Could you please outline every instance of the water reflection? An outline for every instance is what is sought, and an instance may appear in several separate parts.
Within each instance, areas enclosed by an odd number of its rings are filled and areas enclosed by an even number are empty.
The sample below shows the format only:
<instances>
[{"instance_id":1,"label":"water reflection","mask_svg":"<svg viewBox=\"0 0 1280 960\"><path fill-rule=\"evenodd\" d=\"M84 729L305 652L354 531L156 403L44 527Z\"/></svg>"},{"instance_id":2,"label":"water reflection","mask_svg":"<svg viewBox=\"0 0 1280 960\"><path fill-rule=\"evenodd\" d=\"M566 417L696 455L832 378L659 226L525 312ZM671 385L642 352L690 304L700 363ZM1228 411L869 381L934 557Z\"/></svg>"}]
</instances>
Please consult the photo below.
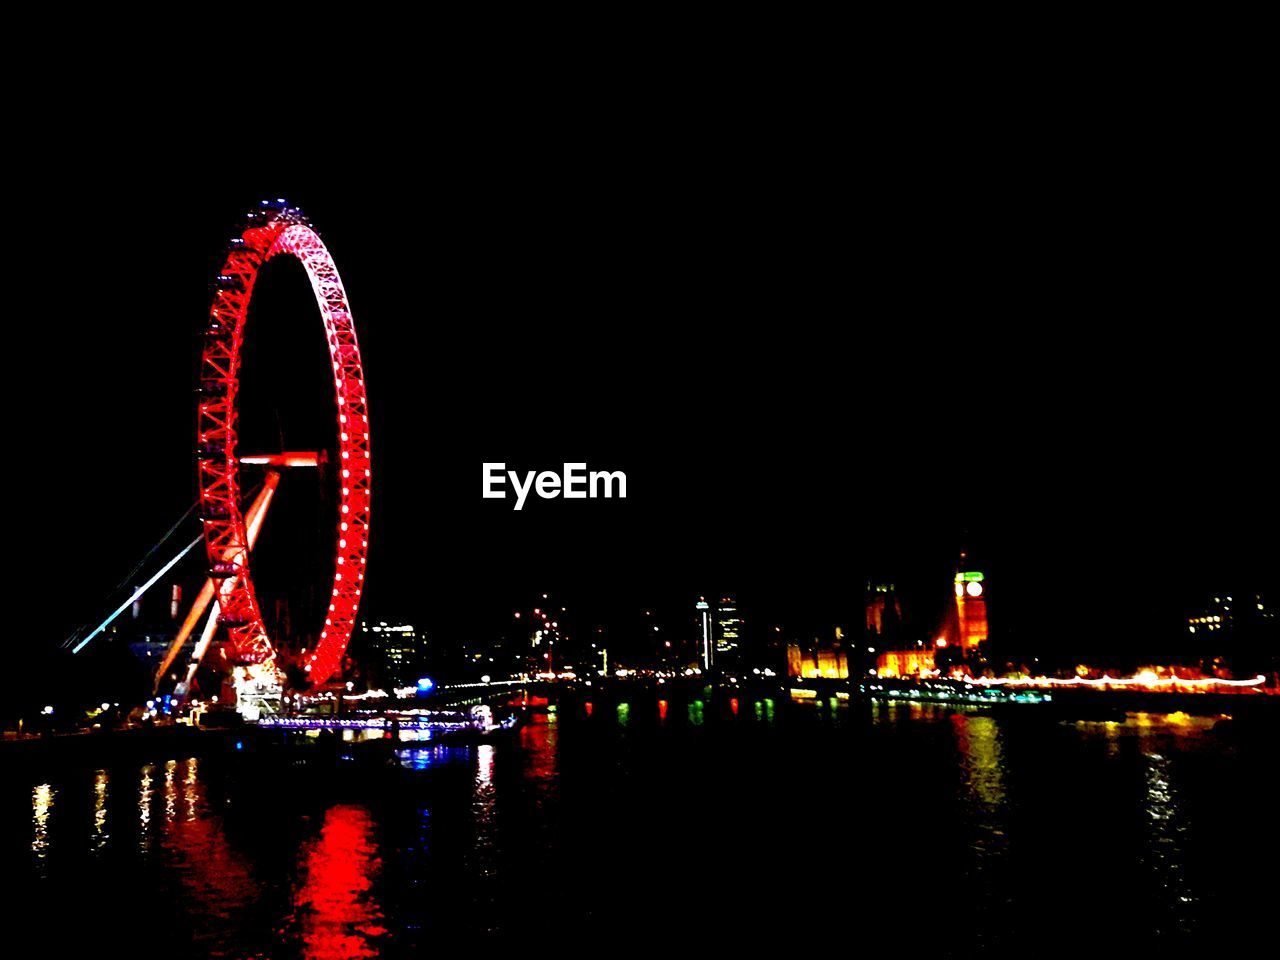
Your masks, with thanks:
<instances>
[{"instance_id":1,"label":"water reflection","mask_svg":"<svg viewBox=\"0 0 1280 960\"><path fill-rule=\"evenodd\" d=\"M109 838L107 830L107 794L109 779L107 770L97 770L94 776L94 804L92 848L95 852L102 850Z\"/></svg>"},{"instance_id":2,"label":"water reflection","mask_svg":"<svg viewBox=\"0 0 1280 960\"><path fill-rule=\"evenodd\" d=\"M497 799L493 779L495 756L492 744L481 744L476 750L476 777L471 807L474 826L474 840L467 862L469 872L476 882L476 897L478 912L487 933L493 933L501 923L495 908L495 892L492 880L497 874L499 861L498 826L496 814Z\"/></svg>"},{"instance_id":3,"label":"water reflection","mask_svg":"<svg viewBox=\"0 0 1280 960\"><path fill-rule=\"evenodd\" d=\"M153 779L154 765L147 764L142 767L139 791L139 845L144 852L150 848L151 808L153 796Z\"/></svg>"},{"instance_id":4,"label":"water reflection","mask_svg":"<svg viewBox=\"0 0 1280 960\"><path fill-rule=\"evenodd\" d=\"M182 760L182 801L185 815L177 816L177 786L179 763L166 764L166 812L161 843L165 855L184 892L186 919L199 939L217 940L233 917L256 898L257 890L248 856L229 841L222 816L209 808L197 758ZM171 803L168 795L171 782L174 796Z\"/></svg>"},{"instance_id":5,"label":"water reflection","mask_svg":"<svg viewBox=\"0 0 1280 960\"><path fill-rule=\"evenodd\" d=\"M479 789L486 790L491 788L493 781L495 750L492 744L485 743L478 746L477 751L477 785Z\"/></svg>"},{"instance_id":6,"label":"water reflection","mask_svg":"<svg viewBox=\"0 0 1280 960\"><path fill-rule=\"evenodd\" d=\"M165 822L170 825L175 820L177 791L176 790L176 774L177 760L170 760L165 763L164 790Z\"/></svg>"},{"instance_id":7,"label":"water reflection","mask_svg":"<svg viewBox=\"0 0 1280 960\"><path fill-rule=\"evenodd\" d=\"M198 760L194 757L186 759L186 774L183 793L187 821L196 820L196 805L198 792L197 788L198 780Z\"/></svg>"},{"instance_id":8,"label":"water reflection","mask_svg":"<svg viewBox=\"0 0 1280 960\"><path fill-rule=\"evenodd\" d=\"M1140 764L1140 795L1136 812L1141 825L1137 853L1149 884L1149 896L1153 906L1150 919L1155 934L1184 935L1204 926L1199 920L1202 897L1193 880L1189 847L1193 839L1190 812L1178 786L1182 759L1205 747L1214 752L1222 748L1212 739L1216 718L1193 716L1179 712L1164 714L1141 712L1128 715L1123 721L1079 722L1073 725L1084 737L1102 736L1108 761L1125 765Z\"/></svg>"},{"instance_id":9,"label":"water reflection","mask_svg":"<svg viewBox=\"0 0 1280 960\"><path fill-rule=\"evenodd\" d=\"M75 771L17 782L9 795L24 822L11 824L30 876L49 903L72 902L89 874L112 877L93 892L102 910L135 923L170 923L180 934L176 952L251 956L368 957L393 948L411 954L450 934L520 933L547 921L560 930L595 932L639 903L666 902L663 883L705 894L701 882L673 879L696 853L769 887L759 898L788 918L836 902L851 862L876 870L887 902L934 874L948 879L935 920L977 948L1005 947L1077 917L1099 943L1105 933L1207 937L1231 922L1217 878L1245 870L1254 852L1214 841L1233 828L1206 818L1207 798L1261 778L1255 766L1206 765L1227 754L1208 720L1151 714L1119 722L1065 723L915 702L807 703L746 697L735 721L733 701L686 699L664 691L664 697L594 710L565 710L558 723L534 713L511 739L465 746L452 741L406 744L396 752L401 765L372 779L328 768L245 767L218 757ZM826 861L779 839L826 807L847 811L849 822L876 825ZM792 883L798 861L831 890ZM723 819L698 836L688 826L705 809ZM655 838L681 838L655 866ZM743 825L750 825L752 846L732 855ZM735 904L752 891L734 887Z\"/></svg>"},{"instance_id":10,"label":"water reflection","mask_svg":"<svg viewBox=\"0 0 1280 960\"><path fill-rule=\"evenodd\" d=\"M525 777L540 785L547 785L555 779L558 732L552 724L533 722L521 728L519 733L522 751L526 757ZM623 709L626 705L619 705L619 721L625 723Z\"/></svg>"},{"instance_id":11,"label":"water reflection","mask_svg":"<svg viewBox=\"0 0 1280 960\"><path fill-rule=\"evenodd\" d=\"M344 804L328 808L318 836L308 841L300 852L301 876L295 892L289 926L296 926L304 957L320 960L353 960L379 955L379 942L387 933L381 908L372 890L381 862L373 835L373 821L368 809L362 806Z\"/></svg>"},{"instance_id":12,"label":"water reflection","mask_svg":"<svg viewBox=\"0 0 1280 960\"><path fill-rule=\"evenodd\" d=\"M43 870L44 863L49 851L49 822L56 792L50 783L43 783L36 786L33 790L32 798L34 830L32 844L32 851Z\"/></svg>"},{"instance_id":13,"label":"water reflection","mask_svg":"<svg viewBox=\"0 0 1280 960\"><path fill-rule=\"evenodd\" d=\"M1143 800L1143 813L1147 831L1144 859L1156 882L1155 889L1160 906L1157 933L1188 933L1194 926L1196 895L1189 881L1186 846L1188 825L1183 805L1174 785L1175 771L1169 757L1149 748L1150 725L1144 722L1142 726L1145 794Z\"/></svg>"},{"instance_id":14,"label":"water reflection","mask_svg":"<svg viewBox=\"0 0 1280 960\"><path fill-rule=\"evenodd\" d=\"M451 762L455 762L468 756L466 748L441 744L428 747L418 747L396 751L401 766L413 770L425 770Z\"/></svg>"},{"instance_id":15,"label":"water reflection","mask_svg":"<svg viewBox=\"0 0 1280 960\"><path fill-rule=\"evenodd\" d=\"M1113 758L1118 758L1121 753L1121 725L1118 721L1110 720L1104 722L1104 728L1108 755Z\"/></svg>"},{"instance_id":16,"label":"water reflection","mask_svg":"<svg viewBox=\"0 0 1280 960\"><path fill-rule=\"evenodd\" d=\"M951 721L961 759L961 766L970 802L985 814L983 828L993 836L1001 836L1004 830L994 821L1002 812L1007 800L1004 779L1004 762L998 722L991 716L972 715L959 713L951 715Z\"/></svg>"},{"instance_id":17,"label":"water reflection","mask_svg":"<svg viewBox=\"0 0 1280 960\"><path fill-rule=\"evenodd\" d=\"M975 833L973 848L977 856L977 869L982 871L993 861L1003 856L1007 843L1007 797L1005 785L1004 760L999 724L993 717L958 712L950 717L961 762L961 770L964 778L965 798Z\"/></svg>"}]
</instances>

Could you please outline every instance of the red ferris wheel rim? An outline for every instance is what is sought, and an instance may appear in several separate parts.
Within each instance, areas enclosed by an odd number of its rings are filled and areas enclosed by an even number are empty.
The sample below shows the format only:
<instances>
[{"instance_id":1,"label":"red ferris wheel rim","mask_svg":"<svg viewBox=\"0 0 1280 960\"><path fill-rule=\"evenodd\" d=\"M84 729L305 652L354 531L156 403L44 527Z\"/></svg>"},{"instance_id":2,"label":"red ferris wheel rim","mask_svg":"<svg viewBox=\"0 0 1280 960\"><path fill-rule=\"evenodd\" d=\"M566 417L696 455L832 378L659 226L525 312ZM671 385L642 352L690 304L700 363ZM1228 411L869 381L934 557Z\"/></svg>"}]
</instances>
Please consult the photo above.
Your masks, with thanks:
<instances>
[{"instance_id":1,"label":"red ferris wheel rim","mask_svg":"<svg viewBox=\"0 0 1280 960\"><path fill-rule=\"evenodd\" d=\"M275 653L261 616L251 574L249 540L242 508L237 448L237 396L245 323L254 285L262 265L278 255L294 256L306 270L322 317L334 376L340 481L334 577L329 605L316 647L306 653L303 666L312 684L320 685L338 670L353 630L363 588L368 539L371 468L365 383L353 319L343 284L329 251L301 211L280 201L267 201L250 214L242 232L230 242L222 271L217 278L202 350L197 438L201 513L210 574L217 582L218 619L226 631L227 649L234 663L250 664L271 662Z\"/></svg>"}]
</instances>

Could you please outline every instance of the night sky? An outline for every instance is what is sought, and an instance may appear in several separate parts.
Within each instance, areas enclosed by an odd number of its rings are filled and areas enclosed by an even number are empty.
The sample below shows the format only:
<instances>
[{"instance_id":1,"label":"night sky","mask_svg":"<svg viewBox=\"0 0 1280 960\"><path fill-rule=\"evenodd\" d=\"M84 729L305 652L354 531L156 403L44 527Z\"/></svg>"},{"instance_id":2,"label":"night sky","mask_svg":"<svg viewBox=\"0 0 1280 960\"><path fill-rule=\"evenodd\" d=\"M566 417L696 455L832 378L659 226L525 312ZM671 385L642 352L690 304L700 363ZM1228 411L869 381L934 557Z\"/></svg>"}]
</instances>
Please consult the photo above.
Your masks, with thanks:
<instances>
[{"instance_id":1,"label":"night sky","mask_svg":"<svg viewBox=\"0 0 1280 960\"><path fill-rule=\"evenodd\" d=\"M482 638L539 592L553 590L582 622L619 620L652 605L676 626L698 594L734 591L750 619L811 631L859 620L865 579L895 579L923 622L945 601L958 549L966 545L988 575L993 629L1029 648L1144 649L1177 629L1177 615L1207 591L1277 586L1276 403L1273 296L1259 296L1264 261L1245 198L1215 180L1191 160L1008 157L1004 164L889 158L872 176L838 162L745 162L739 156L510 153L435 166L416 157L352 167L330 178L273 169L221 179L172 159L168 166L34 174L10 200L28 229L16 269L25 281L10 321L35 335L20 351L34 384L11 414L18 449L22 626L36 649L107 613L109 591L194 499L194 381L211 277L241 212L262 196L285 196L308 211L335 256L355 311L368 382L375 459L367 615L415 621L438 636ZM300 446L330 414L321 330L302 273L286 264L264 277L248 336L260 434ZM573 460L628 473L627 501L485 501L479 496L482 461L538 470Z\"/></svg>"}]
</instances>

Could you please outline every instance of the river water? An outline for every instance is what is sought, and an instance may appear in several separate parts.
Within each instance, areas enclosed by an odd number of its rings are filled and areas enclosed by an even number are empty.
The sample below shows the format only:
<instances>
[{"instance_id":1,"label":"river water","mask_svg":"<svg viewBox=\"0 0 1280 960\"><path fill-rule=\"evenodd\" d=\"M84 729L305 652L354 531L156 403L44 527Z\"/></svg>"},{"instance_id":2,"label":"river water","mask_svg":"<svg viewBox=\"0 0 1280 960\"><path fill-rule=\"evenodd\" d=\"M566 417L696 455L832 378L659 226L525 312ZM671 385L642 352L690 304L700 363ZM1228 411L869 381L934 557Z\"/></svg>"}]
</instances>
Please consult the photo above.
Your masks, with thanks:
<instances>
[{"instance_id":1,"label":"river water","mask_svg":"<svg viewBox=\"0 0 1280 960\"><path fill-rule=\"evenodd\" d=\"M353 958L504 945L544 952L579 943L604 951L688 946L898 951L925 956L1176 955L1274 946L1276 816L1269 781L1278 754L1269 737L1233 735L1213 719L1141 713L1121 722L1057 722L1029 707L996 714L908 703L808 702L743 696L566 705L533 718L508 739L477 745L422 744L403 751L395 770L363 772L245 763L240 757L156 758L153 762L7 772L0 788L0 859L6 879L5 913L51 951L124 948L129 955Z\"/></svg>"}]
</instances>

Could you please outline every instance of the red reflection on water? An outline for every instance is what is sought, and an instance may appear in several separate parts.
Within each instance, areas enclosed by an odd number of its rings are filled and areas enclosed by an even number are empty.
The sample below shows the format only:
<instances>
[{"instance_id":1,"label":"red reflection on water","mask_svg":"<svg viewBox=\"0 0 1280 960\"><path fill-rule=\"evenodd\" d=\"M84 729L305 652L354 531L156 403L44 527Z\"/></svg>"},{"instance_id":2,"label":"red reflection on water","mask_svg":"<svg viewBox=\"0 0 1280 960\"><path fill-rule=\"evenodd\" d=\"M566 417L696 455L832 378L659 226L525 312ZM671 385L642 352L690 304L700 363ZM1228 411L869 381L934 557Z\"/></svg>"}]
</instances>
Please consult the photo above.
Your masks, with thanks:
<instances>
[{"instance_id":1,"label":"red reflection on water","mask_svg":"<svg viewBox=\"0 0 1280 960\"><path fill-rule=\"evenodd\" d=\"M732 714L736 716L739 712L739 699L735 697L730 699L730 706Z\"/></svg>"},{"instance_id":2,"label":"red reflection on water","mask_svg":"<svg viewBox=\"0 0 1280 960\"><path fill-rule=\"evenodd\" d=\"M294 919L299 923L304 957L342 960L377 956L381 952L375 941L386 934L381 908L370 892L381 863L373 836L373 824L368 811L361 806L339 805L328 809L319 835L307 843L303 850L303 877L294 897Z\"/></svg>"},{"instance_id":3,"label":"red reflection on water","mask_svg":"<svg viewBox=\"0 0 1280 960\"><path fill-rule=\"evenodd\" d=\"M586 701L584 705L586 715L591 716L593 712L593 703L590 701Z\"/></svg>"},{"instance_id":4,"label":"red reflection on water","mask_svg":"<svg viewBox=\"0 0 1280 960\"><path fill-rule=\"evenodd\" d=\"M667 700L660 700L658 703L659 718L664 721L667 719L669 705Z\"/></svg>"},{"instance_id":5,"label":"red reflection on water","mask_svg":"<svg viewBox=\"0 0 1280 960\"><path fill-rule=\"evenodd\" d=\"M545 717L540 719L535 715L534 722L520 727L519 735L522 751L526 758L525 775L527 780L547 782L554 779L556 771L556 737L554 727L546 723Z\"/></svg>"}]
</instances>

